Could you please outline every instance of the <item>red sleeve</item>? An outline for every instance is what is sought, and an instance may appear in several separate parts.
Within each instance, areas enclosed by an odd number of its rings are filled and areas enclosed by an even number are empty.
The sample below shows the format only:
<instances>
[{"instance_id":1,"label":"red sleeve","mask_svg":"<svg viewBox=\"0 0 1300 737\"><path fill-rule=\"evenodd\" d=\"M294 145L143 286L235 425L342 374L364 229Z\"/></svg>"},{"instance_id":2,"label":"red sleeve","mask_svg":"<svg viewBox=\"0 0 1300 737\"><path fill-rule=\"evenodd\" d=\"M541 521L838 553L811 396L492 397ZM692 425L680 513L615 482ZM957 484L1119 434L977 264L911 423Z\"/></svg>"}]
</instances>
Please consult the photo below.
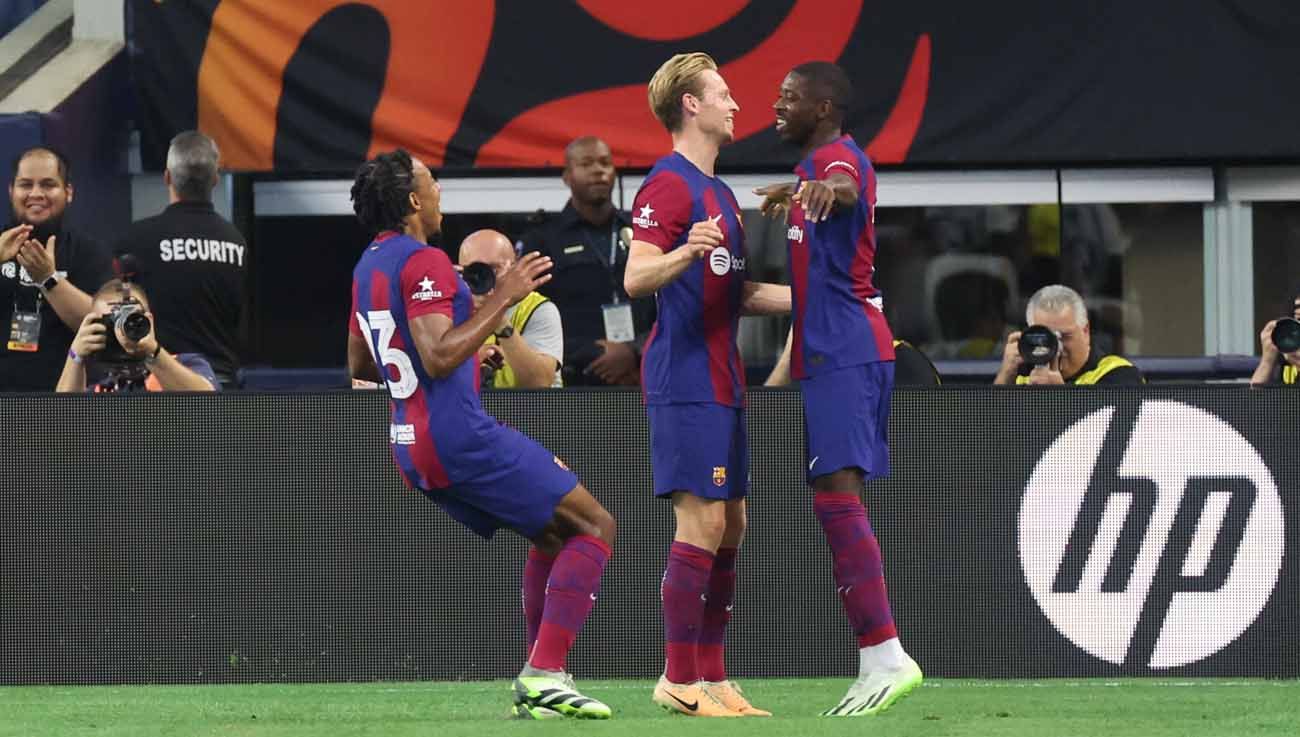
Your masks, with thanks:
<instances>
[{"instance_id":1,"label":"red sleeve","mask_svg":"<svg viewBox=\"0 0 1300 737\"><path fill-rule=\"evenodd\" d=\"M665 252L672 250L681 241L682 235L690 228L691 198L689 187L681 177L673 172L660 171L643 183L637 193L632 210L633 239L653 244Z\"/></svg>"},{"instance_id":2,"label":"red sleeve","mask_svg":"<svg viewBox=\"0 0 1300 737\"><path fill-rule=\"evenodd\" d=\"M813 174L818 180L826 179L833 174L839 173L847 176L855 182L859 192L863 191L864 183L864 177L859 160L853 151L842 143L833 143L823 147L814 153L813 162Z\"/></svg>"},{"instance_id":3,"label":"red sleeve","mask_svg":"<svg viewBox=\"0 0 1300 737\"><path fill-rule=\"evenodd\" d=\"M359 337L364 339L367 337L362 335L357 318L358 311L357 294L357 284L354 279L352 287L352 293L351 308L348 320L348 330L350 335Z\"/></svg>"},{"instance_id":4,"label":"red sleeve","mask_svg":"<svg viewBox=\"0 0 1300 737\"><path fill-rule=\"evenodd\" d=\"M437 247L420 248L408 258L401 270L400 283L408 319L437 312L453 319L453 299L458 288L458 280L448 256Z\"/></svg>"}]
</instances>

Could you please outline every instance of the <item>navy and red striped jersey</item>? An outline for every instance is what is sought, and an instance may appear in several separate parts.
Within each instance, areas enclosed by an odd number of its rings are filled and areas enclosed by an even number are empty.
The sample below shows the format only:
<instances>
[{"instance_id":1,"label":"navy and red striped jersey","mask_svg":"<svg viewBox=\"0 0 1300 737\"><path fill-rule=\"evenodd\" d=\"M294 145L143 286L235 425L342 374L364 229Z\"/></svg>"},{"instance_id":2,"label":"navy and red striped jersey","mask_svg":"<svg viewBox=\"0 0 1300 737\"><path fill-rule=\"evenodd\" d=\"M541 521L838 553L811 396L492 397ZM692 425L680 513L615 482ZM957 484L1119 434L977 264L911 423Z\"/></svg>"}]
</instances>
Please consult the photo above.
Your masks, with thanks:
<instances>
[{"instance_id":1,"label":"navy and red striped jersey","mask_svg":"<svg viewBox=\"0 0 1300 737\"><path fill-rule=\"evenodd\" d=\"M838 368L894 360L893 335L885 320L880 292L874 286L876 176L866 155L849 135L845 135L812 151L795 169L800 181L825 179L838 172L855 181L860 197L853 209L833 211L829 217L819 223L806 222L801 206L793 206L788 214L788 242L792 289L794 328L790 372L797 380Z\"/></svg>"},{"instance_id":2,"label":"navy and red striped jersey","mask_svg":"<svg viewBox=\"0 0 1300 737\"><path fill-rule=\"evenodd\" d=\"M410 328L410 321L422 315L443 314L458 325L468 319L473 310L470 292L445 253L405 235L385 232L366 248L353 271L352 306L349 333L365 339L389 391L391 412L390 443L394 458L407 483L421 489L442 489L479 470L476 456L483 451L476 440L489 435L498 423L483 410L478 393L479 367L473 355L445 378L431 377L421 362Z\"/></svg>"},{"instance_id":3,"label":"navy and red striped jersey","mask_svg":"<svg viewBox=\"0 0 1300 737\"><path fill-rule=\"evenodd\" d=\"M658 160L636 195L632 215L634 239L650 243L667 253L684 244L693 223L714 218L724 234L724 241L705 259L697 260L657 293L658 316L644 350L641 384L647 404L710 402L730 406L744 406L744 373L736 341L744 284L748 277L741 212L731 189L719 179L706 175L681 154L675 152Z\"/></svg>"}]
</instances>

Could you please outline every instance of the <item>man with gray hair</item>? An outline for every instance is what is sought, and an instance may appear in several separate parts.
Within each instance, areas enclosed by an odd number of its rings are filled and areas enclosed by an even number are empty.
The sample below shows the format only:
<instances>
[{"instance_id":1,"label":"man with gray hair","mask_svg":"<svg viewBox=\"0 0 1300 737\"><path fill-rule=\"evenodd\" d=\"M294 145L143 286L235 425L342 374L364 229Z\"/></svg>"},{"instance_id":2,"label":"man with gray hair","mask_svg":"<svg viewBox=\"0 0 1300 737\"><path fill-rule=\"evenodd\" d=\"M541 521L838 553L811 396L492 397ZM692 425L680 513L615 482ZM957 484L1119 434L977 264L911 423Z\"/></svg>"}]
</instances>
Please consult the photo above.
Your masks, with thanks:
<instances>
[{"instance_id":1,"label":"man with gray hair","mask_svg":"<svg viewBox=\"0 0 1300 737\"><path fill-rule=\"evenodd\" d=\"M241 353L246 279L248 270L246 241L240 232L213 209L212 193L219 180L219 152L216 143L202 132L190 130L174 136L169 147L163 178L168 190L170 205L159 215L136 222L113 252L133 256L126 268L135 271L135 279L149 293L158 318L157 331L159 340L176 352L200 354L207 359L225 388L234 388Z\"/></svg>"},{"instance_id":2,"label":"man with gray hair","mask_svg":"<svg viewBox=\"0 0 1300 737\"><path fill-rule=\"evenodd\" d=\"M1043 287L1031 296L1026 309L1027 333L1032 330L1039 335L1049 334L1055 337L1056 351L1046 350L1038 343L1044 361L1031 364L1026 358L1020 344L1023 333L1018 330L1008 335L1001 365L993 384L1046 385L1116 385L1145 383L1141 373L1129 360L1117 355L1097 355L1092 350L1090 326L1084 301L1076 291L1067 286L1056 284Z\"/></svg>"}]
</instances>

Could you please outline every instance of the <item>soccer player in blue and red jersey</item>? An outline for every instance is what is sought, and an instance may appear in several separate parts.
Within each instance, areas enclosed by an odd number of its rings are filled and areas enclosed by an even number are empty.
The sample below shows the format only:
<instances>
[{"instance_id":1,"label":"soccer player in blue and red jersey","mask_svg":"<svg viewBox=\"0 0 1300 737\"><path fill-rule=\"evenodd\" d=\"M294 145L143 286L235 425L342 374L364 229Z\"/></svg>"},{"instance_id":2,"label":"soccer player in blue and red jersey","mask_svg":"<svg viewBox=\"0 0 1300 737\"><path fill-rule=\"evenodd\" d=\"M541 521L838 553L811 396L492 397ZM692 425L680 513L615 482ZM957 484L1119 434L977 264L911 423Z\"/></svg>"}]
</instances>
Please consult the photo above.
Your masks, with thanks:
<instances>
[{"instance_id":1,"label":"soccer player in blue and red jersey","mask_svg":"<svg viewBox=\"0 0 1300 737\"><path fill-rule=\"evenodd\" d=\"M853 94L850 82L842 68L824 61L797 65L783 80L775 107L778 136L802 149L797 185L775 185L755 190L765 198L761 209L767 214L788 213L789 262L794 296L791 374L799 382L804 404L807 476L813 491L813 507L831 548L834 579L860 647L860 675L842 700L823 714L830 716L855 716L882 712L922 682L922 672L900 644L887 597L880 548L860 498L865 480L889 474L887 434L895 355L890 330L883 315L881 295L874 285L876 176L866 155L841 128Z\"/></svg>"},{"instance_id":2,"label":"soccer player in blue and red jersey","mask_svg":"<svg viewBox=\"0 0 1300 737\"><path fill-rule=\"evenodd\" d=\"M650 426L655 494L672 499L676 529L661 587L665 632L666 666L652 699L666 709L694 716L769 715L751 705L726 675L723 646L736 586L735 561L746 523L745 504L749 472L744 410L744 375L736 340L740 314L780 314L790 311L789 287L748 281L741 214L732 190L713 174L720 147L734 139L733 117L739 109L712 59L701 52L673 56L656 73L647 88L651 109L671 134L674 151L657 162L637 194L633 209L634 234L625 274L625 287L630 297L657 295L658 318L644 349L642 383Z\"/></svg>"},{"instance_id":3,"label":"soccer player in blue and red jersey","mask_svg":"<svg viewBox=\"0 0 1300 737\"><path fill-rule=\"evenodd\" d=\"M533 719L561 715L585 718L609 718L609 707L578 692L565 669L565 658L593 605L615 534L615 521L557 458L533 440L491 418L480 405L477 349L500 324L507 309L549 278L550 259L528 253L498 278L495 288L475 311L470 292L445 253L426 244L427 237L437 233L441 222L439 186L425 165L402 150L380 155L360 166L351 194L359 220L377 234L355 266L347 357L352 377L385 383L391 399L390 446L403 479L484 539L500 528L511 529L534 543L524 570L523 596L529 642L529 660L513 684L516 716Z\"/></svg>"}]
</instances>

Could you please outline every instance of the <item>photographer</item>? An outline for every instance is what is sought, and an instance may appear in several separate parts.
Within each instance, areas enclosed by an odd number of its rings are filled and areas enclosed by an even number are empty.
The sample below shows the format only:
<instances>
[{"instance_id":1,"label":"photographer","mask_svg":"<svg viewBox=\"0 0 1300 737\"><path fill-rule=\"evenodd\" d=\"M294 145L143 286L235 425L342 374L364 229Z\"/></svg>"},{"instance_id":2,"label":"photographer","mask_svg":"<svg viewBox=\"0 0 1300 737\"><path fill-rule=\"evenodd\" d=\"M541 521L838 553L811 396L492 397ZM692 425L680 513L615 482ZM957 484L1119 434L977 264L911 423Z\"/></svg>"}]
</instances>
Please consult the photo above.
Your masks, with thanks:
<instances>
[{"instance_id":1,"label":"photographer","mask_svg":"<svg viewBox=\"0 0 1300 737\"><path fill-rule=\"evenodd\" d=\"M478 352L480 364L492 376L486 385L496 388L542 388L562 386L560 371L564 342L560 313L553 302L534 290L505 313L501 324ZM506 236L494 230L480 230L470 234L460 245L458 260L462 275L470 289L476 309L492 291L496 277L504 273L515 261L514 247Z\"/></svg>"},{"instance_id":2,"label":"photographer","mask_svg":"<svg viewBox=\"0 0 1300 737\"><path fill-rule=\"evenodd\" d=\"M1281 318L1269 321L1260 333L1261 347L1261 359L1250 380L1251 386L1257 386L1280 382L1287 385L1295 385L1300 364L1300 323L1300 295L1293 299L1293 314L1291 318Z\"/></svg>"},{"instance_id":3,"label":"photographer","mask_svg":"<svg viewBox=\"0 0 1300 737\"><path fill-rule=\"evenodd\" d=\"M1145 383L1140 371L1128 360L1117 355L1098 356L1093 352L1086 306L1078 293L1064 285L1050 285L1040 289L1030 298L1026 310L1026 319L1031 328L1009 334L1000 367L993 384L1066 385L1116 385Z\"/></svg>"},{"instance_id":4,"label":"photographer","mask_svg":"<svg viewBox=\"0 0 1300 737\"><path fill-rule=\"evenodd\" d=\"M218 385L211 366L198 354L174 355L163 349L154 332L155 323L146 294L138 285L114 278L104 285L94 296L89 314L83 320L74 338L56 388L58 392L187 391L214 391ZM87 360L103 373L104 378L87 388Z\"/></svg>"}]
</instances>

